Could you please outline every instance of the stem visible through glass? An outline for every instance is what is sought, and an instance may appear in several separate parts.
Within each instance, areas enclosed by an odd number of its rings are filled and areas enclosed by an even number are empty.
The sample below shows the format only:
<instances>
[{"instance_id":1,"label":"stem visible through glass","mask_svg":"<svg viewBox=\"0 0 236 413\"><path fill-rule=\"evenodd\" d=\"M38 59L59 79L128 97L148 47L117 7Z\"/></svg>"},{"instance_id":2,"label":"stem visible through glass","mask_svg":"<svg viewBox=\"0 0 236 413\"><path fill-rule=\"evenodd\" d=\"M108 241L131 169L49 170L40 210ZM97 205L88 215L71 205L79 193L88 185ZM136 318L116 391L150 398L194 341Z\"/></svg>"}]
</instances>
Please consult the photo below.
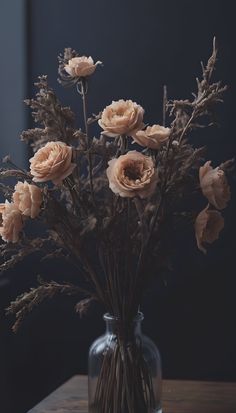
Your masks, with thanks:
<instances>
[{"instance_id":1,"label":"stem visible through glass","mask_svg":"<svg viewBox=\"0 0 236 413\"><path fill-rule=\"evenodd\" d=\"M101 372L98 379L94 401L89 410L92 413L147 413L151 411L155 408L155 399L153 391L152 380L145 361L142 354L142 347L134 339L131 343L126 343L118 339L113 344L113 349L108 349L104 356Z\"/></svg>"}]
</instances>

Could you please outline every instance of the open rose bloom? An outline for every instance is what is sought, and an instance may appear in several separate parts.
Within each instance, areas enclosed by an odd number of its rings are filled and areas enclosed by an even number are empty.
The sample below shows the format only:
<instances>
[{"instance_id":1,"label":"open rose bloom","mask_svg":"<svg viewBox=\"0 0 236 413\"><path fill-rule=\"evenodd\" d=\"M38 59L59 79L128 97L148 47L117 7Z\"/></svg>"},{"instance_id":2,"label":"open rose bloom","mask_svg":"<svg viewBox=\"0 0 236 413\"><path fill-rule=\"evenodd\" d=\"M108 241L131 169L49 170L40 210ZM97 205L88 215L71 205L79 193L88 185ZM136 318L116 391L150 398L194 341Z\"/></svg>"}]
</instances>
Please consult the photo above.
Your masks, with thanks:
<instances>
[{"instance_id":1,"label":"open rose bloom","mask_svg":"<svg viewBox=\"0 0 236 413\"><path fill-rule=\"evenodd\" d=\"M119 135L133 135L137 130L141 129L143 125L143 121L144 109L139 105L137 103L130 100L126 100L122 100L117 101L113 101L110 105L105 108L102 113L101 118L98 122L103 131L104 134L110 137L115 137Z\"/></svg>"},{"instance_id":2,"label":"open rose bloom","mask_svg":"<svg viewBox=\"0 0 236 413\"><path fill-rule=\"evenodd\" d=\"M145 130L141 130L136 132L132 136L135 142L144 147L147 147L156 150L158 149L165 143L169 140L171 129L160 125L154 125L152 126L148 126Z\"/></svg>"},{"instance_id":3,"label":"open rose bloom","mask_svg":"<svg viewBox=\"0 0 236 413\"><path fill-rule=\"evenodd\" d=\"M102 62L98 61L95 63L91 56L90 57L82 56L80 57L75 57L69 60L67 65L65 65L64 69L70 76L74 78L76 77L80 78L81 77L86 77L92 75L96 69L97 65L102 64Z\"/></svg>"},{"instance_id":4,"label":"open rose bloom","mask_svg":"<svg viewBox=\"0 0 236 413\"><path fill-rule=\"evenodd\" d=\"M65 144L65 143L57 141L58 142L48 142L45 146L38 150L35 154L30 160L31 165L30 167L30 171L33 176L33 182L45 182L50 180L56 185L60 185L64 179L70 175L74 169L75 165L72 161L72 147Z\"/></svg>"},{"instance_id":5,"label":"open rose bloom","mask_svg":"<svg viewBox=\"0 0 236 413\"><path fill-rule=\"evenodd\" d=\"M18 182L15 187L15 191L13 194L13 201L15 205L16 205L23 215L31 217L33 219L37 217L39 215L42 202L42 190L35 185L28 184L25 180L24 184L23 182Z\"/></svg>"},{"instance_id":6,"label":"open rose bloom","mask_svg":"<svg viewBox=\"0 0 236 413\"><path fill-rule=\"evenodd\" d=\"M19 237L23 227L23 221L22 216L19 210L15 204L14 203L10 203L6 200L5 204L0 204L0 235L5 242L9 242L16 243L19 241Z\"/></svg>"},{"instance_id":7,"label":"open rose bloom","mask_svg":"<svg viewBox=\"0 0 236 413\"><path fill-rule=\"evenodd\" d=\"M137 196L141 198L147 198L154 192L158 179L158 175L157 171L154 167L154 164L151 158L144 155L136 151L130 151L125 155L121 155L119 158L109 161L109 166L107 170L107 175L109 182L109 186L112 191L122 197L126 197L131 198Z\"/></svg>"}]
</instances>

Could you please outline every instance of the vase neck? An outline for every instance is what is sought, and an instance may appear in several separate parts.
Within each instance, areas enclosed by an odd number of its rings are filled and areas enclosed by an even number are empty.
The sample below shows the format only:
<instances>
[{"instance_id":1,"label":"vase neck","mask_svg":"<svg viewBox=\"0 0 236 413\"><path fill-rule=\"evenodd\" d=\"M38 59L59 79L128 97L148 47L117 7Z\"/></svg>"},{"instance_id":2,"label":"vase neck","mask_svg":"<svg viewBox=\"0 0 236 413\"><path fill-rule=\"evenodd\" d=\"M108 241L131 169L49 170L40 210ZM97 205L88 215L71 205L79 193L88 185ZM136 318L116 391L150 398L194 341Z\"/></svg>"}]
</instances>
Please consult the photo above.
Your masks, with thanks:
<instances>
[{"instance_id":1,"label":"vase neck","mask_svg":"<svg viewBox=\"0 0 236 413\"><path fill-rule=\"evenodd\" d=\"M130 333L136 336L141 334L141 323L144 317L142 313L140 311L135 318L130 322L126 322L126 320L122 320L118 317L115 317L107 313L102 317L104 318L106 325L106 333L113 334L117 335L116 334L120 333L121 334Z\"/></svg>"}]
</instances>

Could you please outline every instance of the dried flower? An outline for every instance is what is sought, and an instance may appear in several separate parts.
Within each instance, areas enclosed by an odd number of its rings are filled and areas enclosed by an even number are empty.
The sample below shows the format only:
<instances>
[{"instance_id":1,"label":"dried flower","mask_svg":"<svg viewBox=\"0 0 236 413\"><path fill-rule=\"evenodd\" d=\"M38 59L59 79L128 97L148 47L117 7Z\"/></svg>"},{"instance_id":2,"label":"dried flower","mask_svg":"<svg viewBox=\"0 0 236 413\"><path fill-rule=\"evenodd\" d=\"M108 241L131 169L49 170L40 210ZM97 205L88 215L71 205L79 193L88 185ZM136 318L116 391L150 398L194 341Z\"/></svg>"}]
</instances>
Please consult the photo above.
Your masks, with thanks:
<instances>
[{"instance_id":1,"label":"dried flower","mask_svg":"<svg viewBox=\"0 0 236 413\"><path fill-rule=\"evenodd\" d=\"M132 137L136 143L140 144L139 145L153 149L158 149L162 146L161 145L167 142L169 138L171 129L160 125L152 125L154 126L149 126L144 130L137 131L137 132L132 135Z\"/></svg>"},{"instance_id":2,"label":"dried flower","mask_svg":"<svg viewBox=\"0 0 236 413\"><path fill-rule=\"evenodd\" d=\"M0 226L0 235L5 242L10 242L14 243L18 242L19 238L19 235L23 227L23 223L22 216L19 210L15 204L13 203L9 203L7 200L4 204L0 204Z\"/></svg>"},{"instance_id":3,"label":"dried flower","mask_svg":"<svg viewBox=\"0 0 236 413\"><path fill-rule=\"evenodd\" d=\"M98 61L94 64L94 61L91 56L89 57L84 56L78 57L79 56L75 57L74 57L68 61L68 63L64 68L67 73L73 78L77 77L79 77L77 78L91 76L89 75L93 74L96 69L97 65L102 64L102 62Z\"/></svg>"},{"instance_id":4,"label":"dried flower","mask_svg":"<svg viewBox=\"0 0 236 413\"><path fill-rule=\"evenodd\" d=\"M213 169L211 166L211 161L207 161L199 170L199 174L200 184L203 194L208 199L209 203L216 207L218 210L224 209L227 205L227 203L230 199L231 195L229 186L226 179L224 171L217 167Z\"/></svg>"},{"instance_id":5,"label":"dried flower","mask_svg":"<svg viewBox=\"0 0 236 413\"><path fill-rule=\"evenodd\" d=\"M43 147L37 151L33 157L29 160L31 164L30 168L31 174L34 176L33 181L38 182L45 182L50 180L56 185L61 184L63 179L64 179L71 174L76 165L72 163L72 147L68 146L62 142L59 141L55 142L49 142Z\"/></svg>"},{"instance_id":6,"label":"dried flower","mask_svg":"<svg viewBox=\"0 0 236 413\"><path fill-rule=\"evenodd\" d=\"M204 247L204 243L212 243L219 238L219 232L223 229L224 225L224 220L219 211L213 210L209 210L209 203L206 208L199 213L196 219L195 224L195 234L197 242L198 247L202 252L206 253L206 249Z\"/></svg>"},{"instance_id":7,"label":"dried flower","mask_svg":"<svg viewBox=\"0 0 236 413\"><path fill-rule=\"evenodd\" d=\"M42 202L43 198L41 189L35 185L28 184L25 180L23 184L23 182L18 182L15 187L15 191L13 194L13 201L15 205L16 205L23 215L31 217L32 219L38 216Z\"/></svg>"},{"instance_id":8,"label":"dried flower","mask_svg":"<svg viewBox=\"0 0 236 413\"><path fill-rule=\"evenodd\" d=\"M122 197L133 197L138 196L141 198L146 198L150 196L155 189L158 179L158 174L151 157L146 156L136 151L129 151L128 153L117 158L109 161L109 166L107 169L107 174L110 189L116 194L118 194Z\"/></svg>"},{"instance_id":9,"label":"dried flower","mask_svg":"<svg viewBox=\"0 0 236 413\"><path fill-rule=\"evenodd\" d=\"M104 109L102 113L101 118L98 122L101 128L104 130L104 134L110 137L114 137L120 135L128 135L130 136L143 127L143 120L144 110L141 106L134 102L130 100L120 100L118 101L114 101L108 106Z\"/></svg>"}]
</instances>

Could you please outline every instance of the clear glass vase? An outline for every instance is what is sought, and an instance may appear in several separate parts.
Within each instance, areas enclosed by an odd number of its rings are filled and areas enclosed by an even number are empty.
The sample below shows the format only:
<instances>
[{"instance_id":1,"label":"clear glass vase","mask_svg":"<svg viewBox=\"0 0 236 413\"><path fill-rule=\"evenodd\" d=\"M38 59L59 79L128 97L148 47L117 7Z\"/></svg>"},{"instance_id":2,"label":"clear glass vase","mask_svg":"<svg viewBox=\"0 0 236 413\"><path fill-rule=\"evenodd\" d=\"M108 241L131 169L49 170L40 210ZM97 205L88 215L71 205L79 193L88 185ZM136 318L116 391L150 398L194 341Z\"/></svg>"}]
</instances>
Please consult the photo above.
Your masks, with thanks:
<instances>
[{"instance_id":1,"label":"clear glass vase","mask_svg":"<svg viewBox=\"0 0 236 413\"><path fill-rule=\"evenodd\" d=\"M162 413L161 404L161 363L159 351L156 346L149 338L142 334L141 327L141 323L143 319L143 314L139 312L135 319L130 323L125 323L114 317L108 314L103 315L106 323L106 332L94 342L90 348L89 354L88 375L89 405L89 413Z\"/></svg>"}]
</instances>

